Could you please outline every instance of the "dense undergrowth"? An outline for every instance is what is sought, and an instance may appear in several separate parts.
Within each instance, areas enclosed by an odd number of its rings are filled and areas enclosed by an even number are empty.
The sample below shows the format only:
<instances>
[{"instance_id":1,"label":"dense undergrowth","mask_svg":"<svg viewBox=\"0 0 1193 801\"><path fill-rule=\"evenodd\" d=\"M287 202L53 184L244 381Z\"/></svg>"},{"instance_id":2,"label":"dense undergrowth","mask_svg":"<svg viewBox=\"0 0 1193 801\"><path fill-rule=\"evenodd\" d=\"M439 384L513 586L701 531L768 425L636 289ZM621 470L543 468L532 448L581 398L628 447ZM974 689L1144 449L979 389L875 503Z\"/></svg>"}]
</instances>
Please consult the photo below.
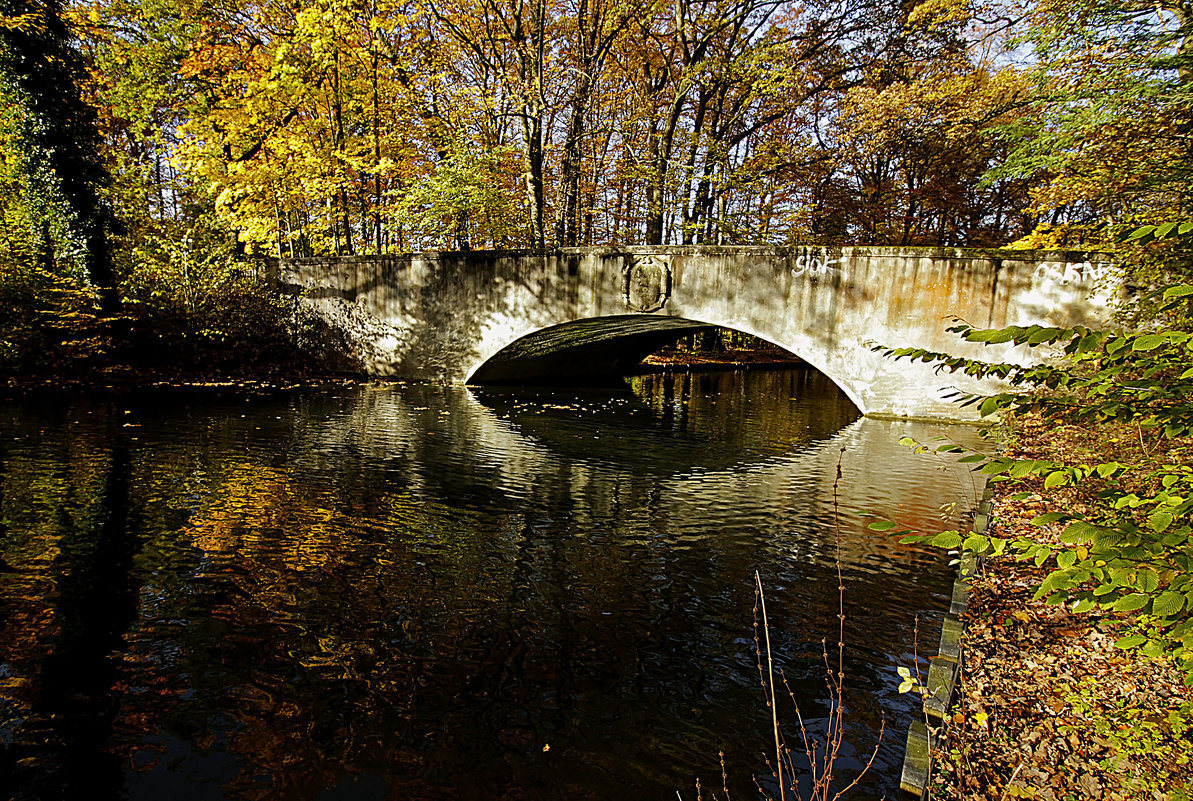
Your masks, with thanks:
<instances>
[{"instance_id":1,"label":"dense undergrowth","mask_svg":"<svg viewBox=\"0 0 1193 801\"><path fill-rule=\"evenodd\" d=\"M995 556L1008 551L1049 570L1036 590L1036 597L1080 613L1097 610L1130 613L1136 629L1116 643L1121 648L1139 648L1146 655L1173 658L1193 683L1193 467L1187 442L1193 434L1193 334L1164 324L1192 319L1193 285L1175 285L1155 294L1163 303L1154 327L1135 331L1015 326L982 330L960 323L953 330L969 341L1056 349L1053 358L1030 365L991 363L911 348L886 351L891 355L938 363L942 369L1008 382L1008 390L989 396L960 395L963 404L977 404L981 415L1034 413L1053 426L1077 425L1104 437L1108 431L1125 431L1138 440L1138 450L1116 447L1054 452L1046 458L1016 458L1004 454L972 452L953 444L936 447L937 452L961 453L960 462L972 463L994 483L1040 479L1044 490L1078 487L1097 503L1047 512L1032 520L1038 526L1065 524L1055 543L1042 543L1031 537L1006 538L949 531L932 535L912 534L908 539Z\"/></svg>"},{"instance_id":2,"label":"dense undergrowth","mask_svg":"<svg viewBox=\"0 0 1193 801\"><path fill-rule=\"evenodd\" d=\"M62 382L130 381L152 376L163 380L226 377L310 376L323 372L328 350L338 348L332 333L292 299L281 296L249 266L231 265L184 282L154 281L143 274L121 285L122 307L116 316L102 313L98 294L84 282L30 265L10 265L0 271L0 377L10 383L52 380Z\"/></svg>"},{"instance_id":3,"label":"dense undergrowth","mask_svg":"<svg viewBox=\"0 0 1193 801\"><path fill-rule=\"evenodd\" d=\"M940 370L1005 381L1006 391L987 396L961 395L957 398L997 423L999 450L981 453L950 444L933 447L907 442L918 450L952 454L989 478L996 489L995 518L986 534L900 532L910 541L969 551L985 557L985 570L976 582L963 642L966 655L957 707L944 725L949 737L938 751L937 798L1188 799L1193 778L1193 425L1193 285L1179 284L1143 296L1120 328L1018 326L980 330L959 322L953 330L968 341L1035 348L1035 365L987 362L909 348L887 350L888 355L937 363ZM871 527L889 531L895 524L882 520Z\"/></svg>"}]
</instances>

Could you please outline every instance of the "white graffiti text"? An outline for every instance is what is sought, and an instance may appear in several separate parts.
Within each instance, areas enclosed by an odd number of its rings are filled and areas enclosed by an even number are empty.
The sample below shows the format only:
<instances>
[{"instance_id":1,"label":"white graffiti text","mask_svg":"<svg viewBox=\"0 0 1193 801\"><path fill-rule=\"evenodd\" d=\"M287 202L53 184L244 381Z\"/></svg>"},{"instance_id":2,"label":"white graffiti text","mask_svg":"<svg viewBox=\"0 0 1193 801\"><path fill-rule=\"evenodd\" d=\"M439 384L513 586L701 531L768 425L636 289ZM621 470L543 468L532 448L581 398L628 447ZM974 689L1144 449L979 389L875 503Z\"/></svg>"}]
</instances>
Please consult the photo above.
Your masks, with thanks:
<instances>
[{"instance_id":1,"label":"white graffiti text","mask_svg":"<svg viewBox=\"0 0 1193 801\"><path fill-rule=\"evenodd\" d=\"M804 275L825 275L837 271L833 266L841 263L841 259L822 258L818 256L801 255L797 259L792 271L793 276L798 277Z\"/></svg>"},{"instance_id":2,"label":"white graffiti text","mask_svg":"<svg viewBox=\"0 0 1193 801\"><path fill-rule=\"evenodd\" d=\"M1087 260L1083 262L1044 262L1038 265L1035 271L1036 277L1057 283L1061 285L1093 283L1109 275L1114 265L1106 262L1091 262Z\"/></svg>"}]
</instances>

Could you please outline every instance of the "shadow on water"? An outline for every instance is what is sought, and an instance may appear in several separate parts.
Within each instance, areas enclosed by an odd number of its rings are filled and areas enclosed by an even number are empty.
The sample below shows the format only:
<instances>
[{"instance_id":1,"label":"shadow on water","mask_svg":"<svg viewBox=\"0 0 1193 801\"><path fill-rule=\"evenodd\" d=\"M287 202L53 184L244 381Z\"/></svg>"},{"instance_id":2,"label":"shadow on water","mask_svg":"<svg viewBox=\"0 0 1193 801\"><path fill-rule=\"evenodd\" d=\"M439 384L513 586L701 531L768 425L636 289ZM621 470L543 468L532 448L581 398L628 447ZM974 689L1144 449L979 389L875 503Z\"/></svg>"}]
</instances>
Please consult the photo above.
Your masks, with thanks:
<instances>
[{"instance_id":1,"label":"shadow on water","mask_svg":"<svg viewBox=\"0 0 1193 801\"><path fill-rule=\"evenodd\" d=\"M61 526L54 554L47 564L44 579L54 587L45 600L46 626L31 634L46 636L48 649L33 648L37 688L26 717L4 720L5 738L10 746L2 751L2 771L9 788L20 788L13 797L34 799L100 797L116 797L123 783L120 759L105 751L119 703L117 656L123 651L123 637L137 617L138 590L132 568L140 542L130 526L130 453L121 436L110 434L103 441L86 444L97 449L92 498L76 498L74 509L58 508ZM19 570L7 564L8 580L21 578ZM13 742L14 723L23 731L19 742ZM6 673L12 673L12 665L5 663ZM5 625L12 613L6 608ZM10 530L7 541L18 535Z\"/></svg>"},{"instance_id":2,"label":"shadow on water","mask_svg":"<svg viewBox=\"0 0 1193 801\"><path fill-rule=\"evenodd\" d=\"M901 546L865 527L865 509L934 524L940 502L965 498L964 471L942 471L894 444L902 433L929 437L931 428L859 419L847 400L807 371L643 377L619 392L484 392L425 385L322 389L258 399L131 396L112 406L72 403L56 409L0 406L0 558L8 571L0 588L0 745L7 789L18 798L69 797L149 799L545 799L668 798L719 775L718 751L725 750L734 797L751 798L769 737L753 650L751 576L762 572L779 661L809 715L824 714L821 638L835 623L831 485L842 446L846 447L842 553L847 585L850 741L865 751L885 715L888 732L911 719L910 701L897 693L895 667L911 661L914 616L943 606L949 570L936 553ZM902 744L888 734L872 775L856 798L894 795Z\"/></svg>"}]
</instances>

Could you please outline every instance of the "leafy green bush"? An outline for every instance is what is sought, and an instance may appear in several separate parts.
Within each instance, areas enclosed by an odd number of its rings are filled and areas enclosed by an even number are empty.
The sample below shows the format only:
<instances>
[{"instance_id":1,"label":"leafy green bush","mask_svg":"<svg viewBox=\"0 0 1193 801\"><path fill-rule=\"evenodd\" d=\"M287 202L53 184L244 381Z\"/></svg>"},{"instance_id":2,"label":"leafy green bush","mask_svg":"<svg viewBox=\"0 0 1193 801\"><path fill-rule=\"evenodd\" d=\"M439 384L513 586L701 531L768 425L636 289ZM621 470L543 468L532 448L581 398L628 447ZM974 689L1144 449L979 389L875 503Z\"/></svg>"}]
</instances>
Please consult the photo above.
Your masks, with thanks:
<instances>
[{"instance_id":1,"label":"leafy green bush","mask_svg":"<svg viewBox=\"0 0 1193 801\"><path fill-rule=\"evenodd\" d=\"M885 349L886 355L938 363L941 370L957 371L979 378L1003 378L1009 390L991 396L957 395L961 405L977 405L982 417L1030 411L1058 424L1115 425L1132 427L1145 447L1138 458L1105 461L1019 460L945 444L935 451L966 454L959 458L996 482L1042 477L1044 490L1074 485L1090 490L1098 501L1088 513L1058 510L1034 518L1036 525L1065 524L1055 545L1028 538L1007 539L948 531L930 535L905 532L905 539L985 554L1016 553L1019 558L1050 567L1035 596L1082 613L1096 608L1132 614L1136 631L1116 642L1120 648L1138 648L1147 656L1166 655L1176 660L1193 685L1193 470L1178 443L1193 434L1193 333L1169 328L1139 332L1032 326L980 330L959 322L951 330L970 342L1059 347L1060 361L1029 366L985 362L912 348ZM1153 293L1159 312L1173 319L1190 319L1193 285L1178 285ZM888 521L872 525L889 529Z\"/></svg>"},{"instance_id":2,"label":"leafy green bush","mask_svg":"<svg viewBox=\"0 0 1193 801\"><path fill-rule=\"evenodd\" d=\"M1105 689L1095 677L1087 676L1074 686L1065 685L1061 698L1071 711L1074 722L1063 723L1057 728L1064 734L1077 734L1102 739L1111 752L1100 761L1100 766L1117 777L1125 790L1140 798L1154 797L1154 793L1168 792L1170 799L1189 799L1187 789L1164 785L1164 779L1188 764L1191 758L1185 745L1193 726L1193 702L1174 703L1167 708L1155 709L1140 706L1128 696L1115 695L1107 707Z\"/></svg>"},{"instance_id":3,"label":"leafy green bush","mask_svg":"<svg viewBox=\"0 0 1193 801\"><path fill-rule=\"evenodd\" d=\"M79 277L52 272L30 261L10 259L0 265L0 374L15 376L68 376L81 379L124 367L163 377L256 376L315 372L325 360L326 336L312 317L303 315L292 299L284 298L253 266L219 253L204 259L147 258L128 271L122 290L123 310L116 318L102 314L97 292Z\"/></svg>"}]
</instances>

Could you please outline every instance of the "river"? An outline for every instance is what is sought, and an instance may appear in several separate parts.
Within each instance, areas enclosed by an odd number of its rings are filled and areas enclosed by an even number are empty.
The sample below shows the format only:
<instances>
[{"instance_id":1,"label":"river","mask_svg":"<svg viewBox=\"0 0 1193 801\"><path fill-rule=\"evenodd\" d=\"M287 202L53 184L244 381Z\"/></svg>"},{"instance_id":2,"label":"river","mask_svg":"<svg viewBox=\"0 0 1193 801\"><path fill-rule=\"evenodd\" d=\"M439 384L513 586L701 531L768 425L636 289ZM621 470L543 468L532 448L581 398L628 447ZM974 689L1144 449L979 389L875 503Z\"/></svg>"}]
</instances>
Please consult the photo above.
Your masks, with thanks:
<instances>
[{"instance_id":1,"label":"river","mask_svg":"<svg viewBox=\"0 0 1193 801\"><path fill-rule=\"evenodd\" d=\"M836 642L836 531L844 580L847 735L838 767L849 776L883 735L874 764L851 798L894 797L915 698L897 693L898 668L933 650L952 577L946 556L867 529L866 511L933 528L962 519L978 490L969 472L898 445L900 436L976 439L972 429L865 420L826 378L808 369L638 376L621 388L479 390L420 384L337 385L274 393L147 391L100 399L58 398L0 404L0 786L17 799L528 799L676 799L722 791L721 751L730 791L740 801L774 788L765 759L774 747L755 651L755 571L764 585L774 655L812 733L827 713L822 638ZM800 735L789 702L779 705L793 749Z\"/></svg>"}]
</instances>

